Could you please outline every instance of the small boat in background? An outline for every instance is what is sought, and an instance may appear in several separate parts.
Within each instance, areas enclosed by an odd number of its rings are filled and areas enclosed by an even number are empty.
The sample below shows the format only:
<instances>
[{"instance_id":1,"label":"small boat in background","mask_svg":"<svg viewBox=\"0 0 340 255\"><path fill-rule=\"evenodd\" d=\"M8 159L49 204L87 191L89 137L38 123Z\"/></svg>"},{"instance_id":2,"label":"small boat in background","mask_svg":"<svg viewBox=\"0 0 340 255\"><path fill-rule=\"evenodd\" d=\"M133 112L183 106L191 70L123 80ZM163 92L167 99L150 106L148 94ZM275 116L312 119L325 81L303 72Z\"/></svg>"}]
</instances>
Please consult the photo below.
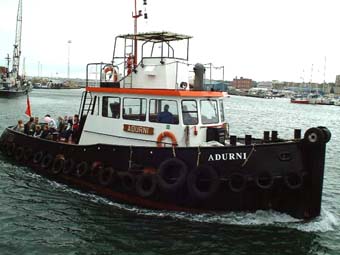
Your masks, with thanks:
<instances>
[{"instance_id":1,"label":"small boat in background","mask_svg":"<svg viewBox=\"0 0 340 255\"><path fill-rule=\"evenodd\" d=\"M11 59L8 54L6 58L7 62L7 67L0 67L0 97L4 97L9 98L20 96L27 94L31 89L30 84L26 81L24 76L19 76L19 69L21 50L21 45L22 11L22 0L19 0L18 11L17 15L16 28L16 33L13 53L12 62L12 66L11 71L9 65Z\"/></svg>"},{"instance_id":2,"label":"small boat in background","mask_svg":"<svg viewBox=\"0 0 340 255\"><path fill-rule=\"evenodd\" d=\"M305 96L301 95L297 95L293 97L292 96L290 101L291 103L300 104L308 104L310 103L308 98Z\"/></svg>"}]
</instances>

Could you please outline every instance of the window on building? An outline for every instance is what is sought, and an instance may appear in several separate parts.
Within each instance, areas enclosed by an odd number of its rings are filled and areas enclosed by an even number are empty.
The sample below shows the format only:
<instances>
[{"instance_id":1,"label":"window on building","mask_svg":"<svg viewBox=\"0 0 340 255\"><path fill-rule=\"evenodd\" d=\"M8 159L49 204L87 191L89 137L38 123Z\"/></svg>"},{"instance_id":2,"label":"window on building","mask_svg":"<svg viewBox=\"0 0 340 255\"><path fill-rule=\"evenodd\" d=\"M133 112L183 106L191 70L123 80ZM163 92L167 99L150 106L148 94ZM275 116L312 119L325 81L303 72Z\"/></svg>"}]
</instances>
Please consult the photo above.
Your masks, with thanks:
<instances>
[{"instance_id":1,"label":"window on building","mask_svg":"<svg viewBox=\"0 0 340 255\"><path fill-rule=\"evenodd\" d=\"M178 105L176 101L175 100L153 99L151 101L150 99L149 116L149 121L151 122L155 122L173 124L177 124L179 123L178 112Z\"/></svg>"},{"instance_id":2,"label":"window on building","mask_svg":"<svg viewBox=\"0 0 340 255\"><path fill-rule=\"evenodd\" d=\"M206 99L207 100L202 100L200 101L201 115L202 124L212 124L217 123L219 122L218 111L218 107L217 102L216 100Z\"/></svg>"},{"instance_id":3,"label":"window on building","mask_svg":"<svg viewBox=\"0 0 340 255\"><path fill-rule=\"evenodd\" d=\"M145 121L146 119L147 100L144 98L124 98L123 101L123 118L125 119L139 121Z\"/></svg>"},{"instance_id":4,"label":"window on building","mask_svg":"<svg viewBox=\"0 0 340 255\"><path fill-rule=\"evenodd\" d=\"M182 114L183 124L188 125L194 125L198 124L198 113L197 102L194 100L183 100L182 103Z\"/></svg>"},{"instance_id":5,"label":"window on building","mask_svg":"<svg viewBox=\"0 0 340 255\"><path fill-rule=\"evenodd\" d=\"M102 115L103 117L116 118L120 118L120 105L121 105L119 97L110 97L104 96L102 99Z\"/></svg>"}]
</instances>

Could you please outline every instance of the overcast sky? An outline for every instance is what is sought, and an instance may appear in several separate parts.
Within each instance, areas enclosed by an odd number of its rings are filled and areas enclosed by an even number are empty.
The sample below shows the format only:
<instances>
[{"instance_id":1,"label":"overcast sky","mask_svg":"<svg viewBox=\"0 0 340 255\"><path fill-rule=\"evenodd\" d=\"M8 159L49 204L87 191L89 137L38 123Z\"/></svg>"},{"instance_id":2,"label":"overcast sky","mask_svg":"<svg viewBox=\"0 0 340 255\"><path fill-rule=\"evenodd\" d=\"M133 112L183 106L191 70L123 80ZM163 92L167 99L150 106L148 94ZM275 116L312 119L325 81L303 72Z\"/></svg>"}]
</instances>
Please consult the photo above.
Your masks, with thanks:
<instances>
[{"instance_id":1,"label":"overcast sky","mask_svg":"<svg viewBox=\"0 0 340 255\"><path fill-rule=\"evenodd\" d=\"M336 74L340 74L340 50L339 19L340 1L335 0L171 0L148 0L147 11L149 17L147 21L139 19L139 32L158 31L169 31L192 35L190 46L190 63L212 63L216 66L225 66L225 79L230 80L242 76L258 81L280 80L285 81L304 81L322 82L324 78L324 69L326 57L326 82L334 82ZM68 40L72 41L70 47L71 77L85 78L86 64L90 62L111 62L114 38L118 34L133 33L132 13L134 0L23 0L22 61L25 56L27 75L38 75L38 67L40 62L42 76L67 77L67 58ZM15 34L15 28L18 0L0 0L0 65L6 65L5 58L8 52L12 55ZM140 9L145 10L141 0L137 0Z\"/></svg>"}]
</instances>

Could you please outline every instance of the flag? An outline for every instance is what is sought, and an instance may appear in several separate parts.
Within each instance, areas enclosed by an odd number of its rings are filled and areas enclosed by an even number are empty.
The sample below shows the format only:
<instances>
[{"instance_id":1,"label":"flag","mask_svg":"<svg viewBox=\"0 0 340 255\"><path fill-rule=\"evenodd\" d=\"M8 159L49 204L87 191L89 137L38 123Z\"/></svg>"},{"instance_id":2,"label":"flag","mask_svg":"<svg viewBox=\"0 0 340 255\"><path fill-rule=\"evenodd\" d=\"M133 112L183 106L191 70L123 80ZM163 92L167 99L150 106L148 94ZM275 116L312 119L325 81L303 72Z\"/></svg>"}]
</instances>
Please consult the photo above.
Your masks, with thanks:
<instances>
[{"instance_id":1,"label":"flag","mask_svg":"<svg viewBox=\"0 0 340 255\"><path fill-rule=\"evenodd\" d=\"M31 111L30 102L28 92L27 95L27 105L26 109L25 114L30 117L32 116Z\"/></svg>"}]
</instances>

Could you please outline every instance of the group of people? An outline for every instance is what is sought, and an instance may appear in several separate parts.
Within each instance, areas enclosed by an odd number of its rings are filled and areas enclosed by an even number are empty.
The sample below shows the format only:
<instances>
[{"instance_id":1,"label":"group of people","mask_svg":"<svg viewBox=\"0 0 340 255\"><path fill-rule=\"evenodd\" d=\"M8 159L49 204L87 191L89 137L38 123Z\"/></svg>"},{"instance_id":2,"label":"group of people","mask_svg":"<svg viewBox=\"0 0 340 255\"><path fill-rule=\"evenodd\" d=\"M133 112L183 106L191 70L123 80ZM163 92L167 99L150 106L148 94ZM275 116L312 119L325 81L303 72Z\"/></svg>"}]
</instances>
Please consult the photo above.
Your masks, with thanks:
<instances>
[{"instance_id":1,"label":"group of people","mask_svg":"<svg viewBox=\"0 0 340 255\"><path fill-rule=\"evenodd\" d=\"M38 117L32 117L24 124L22 120L18 120L17 124L14 128L14 130L25 133L25 134L44 139L57 140L67 142L71 141L73 142L77 142L79 138L79 117L78 113L73 116L58 117L56 122L49 114L46 114L41 123Z\"/></svg>"}]
</instances>

